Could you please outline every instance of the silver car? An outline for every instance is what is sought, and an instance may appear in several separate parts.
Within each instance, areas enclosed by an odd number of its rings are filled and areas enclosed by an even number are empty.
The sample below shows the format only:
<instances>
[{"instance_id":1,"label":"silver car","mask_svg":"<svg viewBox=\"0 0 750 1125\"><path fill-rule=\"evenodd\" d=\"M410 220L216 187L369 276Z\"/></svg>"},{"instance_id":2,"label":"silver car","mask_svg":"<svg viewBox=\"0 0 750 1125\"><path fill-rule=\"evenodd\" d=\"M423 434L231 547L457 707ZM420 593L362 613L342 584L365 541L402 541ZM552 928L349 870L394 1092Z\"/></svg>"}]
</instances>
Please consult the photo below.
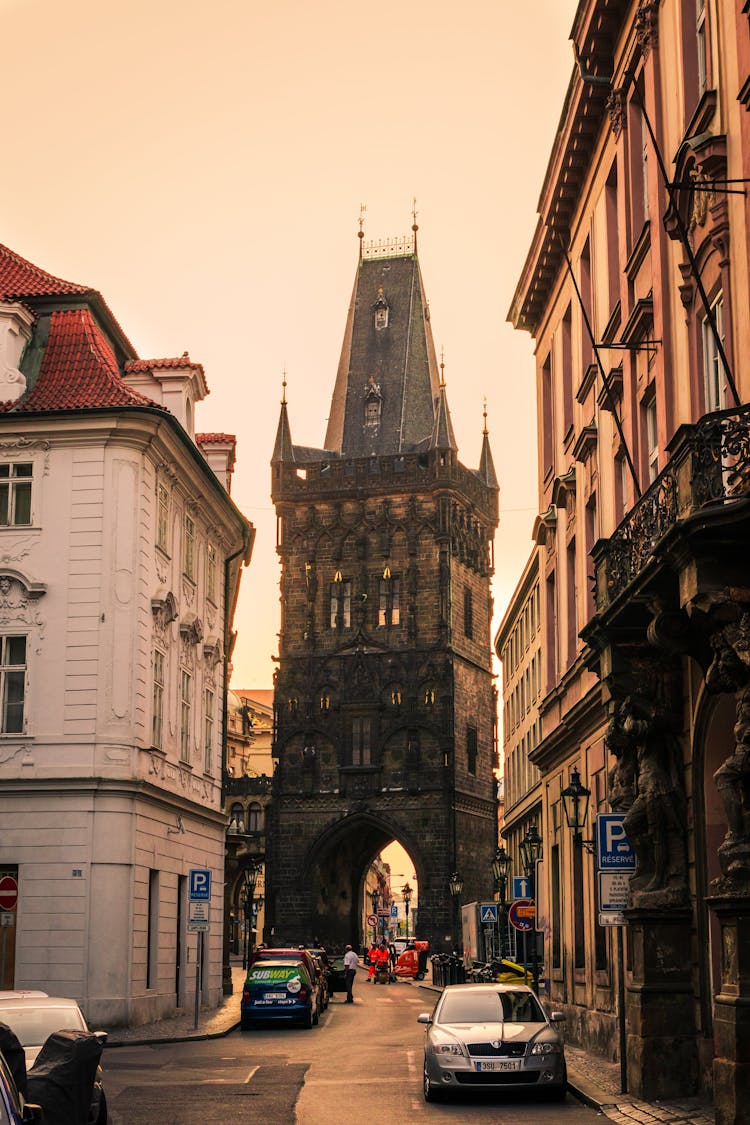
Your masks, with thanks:
<instances>
[{"instance_id":1,"label":"silver car","mask_svg":"<svg viewBox=\"0 0 750 1125\"><path fill-rule=\"evenodd\" d=\"M563 1100L566 1094L566 1066L561 1035L553 1025L566 1017L560 1012L553 1012L548 1020L531 987L522 985L493 983L446 986L432 1013L421 1013L417 1022L427 1024L424 1053L424 1099L430 1103L450 1092L540 1090L551 1098Z\"/></svg>"}]
</instances>

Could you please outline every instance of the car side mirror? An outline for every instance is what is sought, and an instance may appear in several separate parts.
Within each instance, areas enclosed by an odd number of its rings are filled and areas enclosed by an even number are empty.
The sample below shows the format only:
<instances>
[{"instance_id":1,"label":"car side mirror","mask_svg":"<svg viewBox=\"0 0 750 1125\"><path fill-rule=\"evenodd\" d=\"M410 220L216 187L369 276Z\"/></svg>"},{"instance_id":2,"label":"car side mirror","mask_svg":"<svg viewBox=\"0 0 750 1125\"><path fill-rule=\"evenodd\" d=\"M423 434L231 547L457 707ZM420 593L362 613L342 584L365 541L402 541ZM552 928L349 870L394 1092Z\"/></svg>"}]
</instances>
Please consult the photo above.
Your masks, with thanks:
<instances>
[{"instance_id":1,"label":"car side mirror","mask_svg":"<svg viewBox=\"0 0 750 1125\"><path fill-rule=\"evenodd\" d=\"M25 1103L23 1110L22 1120L24 1124L29 1123L43 1123L44 1119L44 1111L40 1105Z\"/></svg>"},{"instance_id":2,"label":"car side mirror","mask_svg":"<svg viewBox=\"0 0 750 1125\"><path fill-rule=\"evenodd\" d=\"M93 1033L96 1039L98 1040L102 1047L106 1044L108 1037L108 1032L100 1030Z\"/></svg>"},{"instance_id":3,"label":"car side mirror","mask_svg":"<svg viewBox=\"0 0 750 1125\"><path fill-rule=\"evenodd\" d=\"M417 1023L428 1024L432 1024L432 1017L430 1013L425 1013L420 1014L417 1018Z\"/></svg>"},{"instance_id":4,"label":"car side mirror","mask_svg":"<svg viewBox=\"0 0 750 1125\"><path fill-rule=\"evenodd\" d=\"M550 1022L560 1022L565 1021L567 1017L565 1013L561 1011L555 1011L550 1014Z\"/></svg>"}]
</instances>

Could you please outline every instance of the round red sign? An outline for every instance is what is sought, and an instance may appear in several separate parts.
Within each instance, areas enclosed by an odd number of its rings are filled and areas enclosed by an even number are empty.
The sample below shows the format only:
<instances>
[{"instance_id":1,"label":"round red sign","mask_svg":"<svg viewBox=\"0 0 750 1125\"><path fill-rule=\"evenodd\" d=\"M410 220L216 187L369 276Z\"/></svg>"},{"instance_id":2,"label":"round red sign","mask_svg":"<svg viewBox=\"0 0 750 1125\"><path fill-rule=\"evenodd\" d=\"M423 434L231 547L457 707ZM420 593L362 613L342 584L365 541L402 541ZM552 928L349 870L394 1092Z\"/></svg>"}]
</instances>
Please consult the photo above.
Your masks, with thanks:
<instances>
[{"instance_id":1,"label":"round red sign","mask_svg":"<svg viewBox=\"0 0 750 1125\"><path fill-rule=\"evenodd\" d=\"M0 910L7 911L12 911L16 909L18 894L18 885L14 876L6 875L0 878Z\"/></svg>"},{"instance_id":2,"label":"round red sign","mask_svg":"<svg viewBox=\"0 0 750 1125\"><path fill-rule=\"evenodd\" d=\"M522 932L529 932L534 928L535 914L535 905L533 900L529 899L518 899L513 902L508 912L508 919L515 929Z\"/></svg>"}]
</instances>

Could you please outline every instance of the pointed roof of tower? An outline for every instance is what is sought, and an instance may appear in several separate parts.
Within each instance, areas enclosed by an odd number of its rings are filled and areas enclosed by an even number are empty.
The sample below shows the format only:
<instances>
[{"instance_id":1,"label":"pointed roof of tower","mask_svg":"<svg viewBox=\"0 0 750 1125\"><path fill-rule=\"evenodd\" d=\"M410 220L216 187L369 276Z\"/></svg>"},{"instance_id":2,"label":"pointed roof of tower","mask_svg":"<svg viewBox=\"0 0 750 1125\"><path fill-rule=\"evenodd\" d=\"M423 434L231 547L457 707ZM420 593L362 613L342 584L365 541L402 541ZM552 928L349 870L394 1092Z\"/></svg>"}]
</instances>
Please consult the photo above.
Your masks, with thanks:
<instances>
[{"instance_id":1,"label":"pointed roof of tower","mask_svg":"<svg viewBox=\"0 0 750 1125\"><path fill-rule=\"evenodd\" d=\"M295 462L295 456L288 417L286 394L286 375L284 374L282 386L283 387L280 413L275 443L272 458L272 464L283 462Z\"/></svg>"},{"instance_id":2,"label":"pointed roof of tower","mask_svg":"<svg viewBox=\"0 0 750 1125\"><path fill-rule=\"evenodd\" d=\"M431 444L431 448L438 450L451 450L455 453L458 448L453 429L447 401L446 388L444 377L444 363L441 357L441 377L437 410Z\"/></svg>"},{"instance_id":3,"label":"pointed roof of tower","mask_svg":"<svg viewBox=\"0 0 750 1125\"><path fill-rule=\"evenodd\" d=\"M499 484L496 474L489 441L487 425L486 404L483 413L484 420L482 445L479 468L476 473L482 481L490 488L499 489Z\"/></svg>"},{"instance_id":4,"label":"pointed roof of tower","mask_svg":"<svg viewBox=\"0 0 750 1125\"><path fill-rule=\"evenodd\" d=\"M412 237L366 245L360 240L360 256L346 325L324 447L346 458L424 450L432 446L440 394L438 370L430 323L430 316L416 251L416 222Z\"/></svg>"}]
</instances>

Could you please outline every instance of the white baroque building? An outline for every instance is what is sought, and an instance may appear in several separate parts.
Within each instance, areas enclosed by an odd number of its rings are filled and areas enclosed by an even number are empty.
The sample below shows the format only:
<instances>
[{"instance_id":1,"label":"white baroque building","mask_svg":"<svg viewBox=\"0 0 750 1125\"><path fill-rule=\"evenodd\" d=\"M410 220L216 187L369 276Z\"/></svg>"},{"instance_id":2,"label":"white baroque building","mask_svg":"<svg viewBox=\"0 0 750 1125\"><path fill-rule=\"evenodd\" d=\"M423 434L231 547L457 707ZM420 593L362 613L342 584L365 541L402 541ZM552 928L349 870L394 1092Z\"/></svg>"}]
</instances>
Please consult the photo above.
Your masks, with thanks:
<instances>
[{"instance_id":1,"label":"white baroque building","mask_svg":"<svg viewBox=\"0 0 750 1125\"><path fill-rule=\"evenodd\" d=\"M208 393L202 367L188 358L141 361L98 292L53 277L0 245L0 875L18 880L18 907L0 912L4 987L35 988L78 998L93 1025L139 1024L193 1003L197 937L188 929L190 869L211 870L210 926L200 987L204 1004L215 1005L221 996L225 816L221 798L227 647L242 565L249 562L254 530L228 495L236 445L232 435L194 433L194 407Z\"/></svg>"}]
</instances>

